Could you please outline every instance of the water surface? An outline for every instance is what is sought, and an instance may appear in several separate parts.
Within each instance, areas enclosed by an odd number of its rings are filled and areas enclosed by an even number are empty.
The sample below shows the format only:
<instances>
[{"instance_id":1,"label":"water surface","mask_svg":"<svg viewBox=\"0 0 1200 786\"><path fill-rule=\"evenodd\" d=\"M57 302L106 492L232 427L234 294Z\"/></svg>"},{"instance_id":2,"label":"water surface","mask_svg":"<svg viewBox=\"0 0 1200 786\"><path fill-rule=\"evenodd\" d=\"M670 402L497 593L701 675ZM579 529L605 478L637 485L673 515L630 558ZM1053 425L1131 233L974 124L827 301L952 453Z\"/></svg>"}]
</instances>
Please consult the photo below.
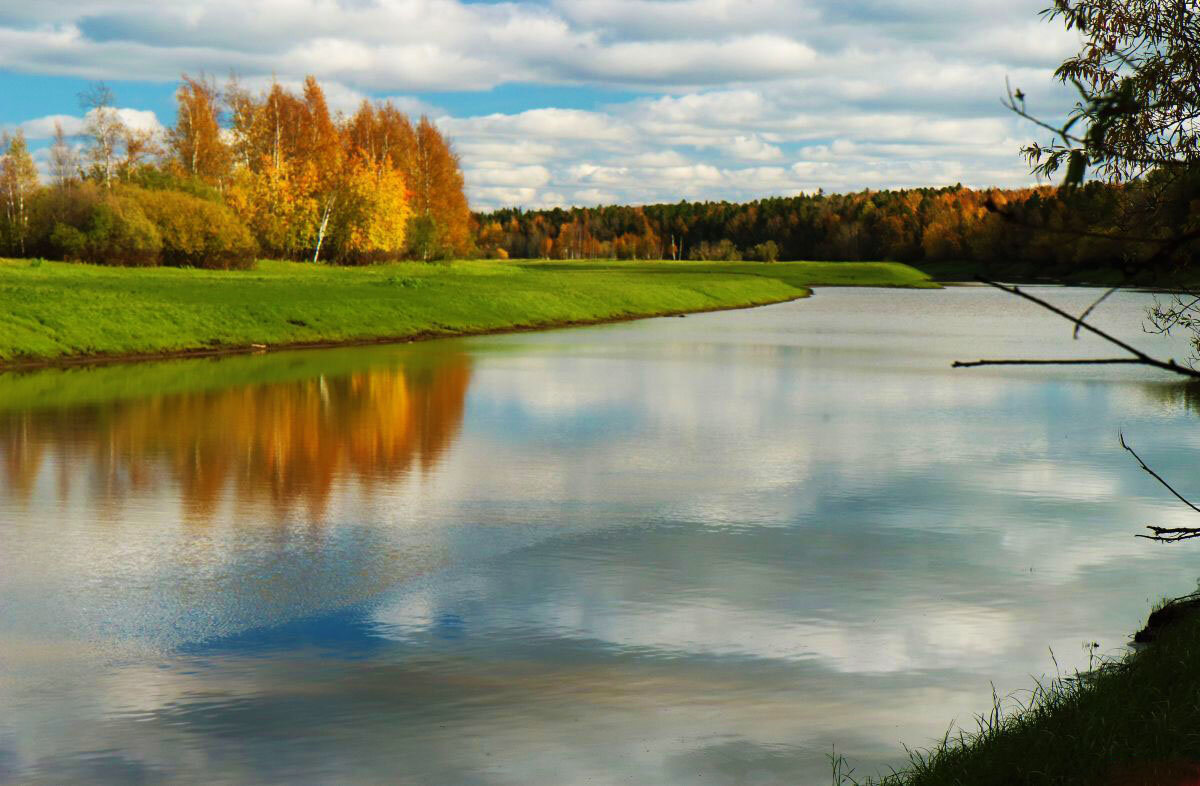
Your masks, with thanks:
<instances>
[{"instance_id":1,"label":"water surface","mask_svg":"<svg viewBox=\"0 0 1200 786\"><path fill-rule=\"evenodd\" d=\"M574 783L828 783L832 745L864 775L904 763L902 743L919 748L990 705L993 684L1002 694L1030 687L1032 675L1088 666L1087 642L1118 653L1155 599L1195 589L1199 554L1191 545L1164 548L1133 537L1145 523L1194 524L1119 448L1118 429L1160 470L1188 489L1200 440L1189 390L1162 373L1134 367L950 370L950 361L983 356L1113 354L1028 305L982 287L936 292L826 289L810 300L758 309L574 330L405 345L0 376L0 782L569 784ZM1108 301L1097 321L1167 356L1188 350L1140 334L1146 295L1126 292ZM1081 309L1095 292L1046 288L1042 294Z\"/></svg>"}]
</instances>

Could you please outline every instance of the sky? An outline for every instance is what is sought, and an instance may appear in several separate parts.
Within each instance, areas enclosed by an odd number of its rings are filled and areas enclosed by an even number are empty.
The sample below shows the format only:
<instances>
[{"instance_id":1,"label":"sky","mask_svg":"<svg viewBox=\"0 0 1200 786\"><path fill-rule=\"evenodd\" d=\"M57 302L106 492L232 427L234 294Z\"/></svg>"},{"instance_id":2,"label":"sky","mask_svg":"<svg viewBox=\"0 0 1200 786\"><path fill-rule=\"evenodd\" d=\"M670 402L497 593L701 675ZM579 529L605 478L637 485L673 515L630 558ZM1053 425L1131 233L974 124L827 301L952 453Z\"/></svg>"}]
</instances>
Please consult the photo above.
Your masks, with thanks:
<instances>
[{"instance_id":1,"label":"sky","mask_svg":"<svg viewBox=\"0 0 1200 786\"><path fill-rule=\"evenodd\" d=\"M0 0L0 129L23 130L42 158L57 118L69 133L82 125L78 94L96 80L108 82L128 124L151 129L174 122L174 93L180 74L237 75L243 84L260 89L273 79L295 86L309 73L321 80L332 108L350 112L363 98L391 99L414 115L429 114L451 138L461 158L471 204L476 209L714 200L921 186L1020 186L1035 183L1019 153L1021 145L1046 136L1002 107L1007 81L1025 92L1030 109L1054 120L1071 108L1071 95L1052 78L1055 66L1080 47L1077 35L1038 15L1048 0L517 0L513 2L465 2L461 0L36 0Z\"/></svg>"}]
</instances>

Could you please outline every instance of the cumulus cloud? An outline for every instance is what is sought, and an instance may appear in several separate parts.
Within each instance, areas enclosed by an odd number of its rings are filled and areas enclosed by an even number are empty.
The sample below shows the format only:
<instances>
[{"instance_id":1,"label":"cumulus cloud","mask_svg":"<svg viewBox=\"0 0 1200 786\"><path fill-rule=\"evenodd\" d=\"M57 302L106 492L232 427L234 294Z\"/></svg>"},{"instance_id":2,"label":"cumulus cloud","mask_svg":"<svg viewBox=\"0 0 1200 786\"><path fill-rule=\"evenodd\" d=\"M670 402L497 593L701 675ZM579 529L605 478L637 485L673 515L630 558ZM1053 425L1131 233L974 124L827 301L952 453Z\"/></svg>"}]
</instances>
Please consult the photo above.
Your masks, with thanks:
<instances>
[{"instance_id":1,"label":"cumulus cloud","mask_svg":"<svg viewBox=\"0 0 1200 786\"><path fill-rule=\"evenodd\" d=\"M174 4L138 0L45 0L0 10L0 69L92 79L173 81L180 72L239 73L255 89L275 79L294 87L309 72L321 79L332 108L349 112L363 99L390 97L409 113L433 115L455 138L475 206L589 204L601 199L638 203L687 198L739 199L809 190L953 184L1014 185L1031 182L1016 149L1035 134L1006 114L1000 104L1006 77L1026 91L1034 108L1056 118L1070 99L1052 80L1052 68L1079 45L1076 35L1038 19L1043 0L965 1L952 5L926 0L614 0L518 0L502 3L431 0L382 1L276 0L259 5L230 0ZM571 109L533 98L505 113L448 112L423 95L431 91L469 92L522 84L576 87L584 99ZM597 88L631 95L616 104L580 109ZM45 117L23 123L30 137L46 138L54 119ZM154 127L159 120L140 117L139 127Z\"/></svg>"},{"instance_id":2,"label":"cumulus cloud","mask_svg":"<svg viewBox=\"0 0 1200 786\"><path fill-rule=\"evenodd\" d=\"M805 113L803 87L789 83L735 91L721 90L630 101L589 112L572 109L564 119L558 110L440 120L459 143L471 196L477 206L517 204L529 207L544 205L543 189L567 197L561 204L592 205L611 195L610 201L640 203L689 199L745 199L809 192L934 185L1017 186L1032 182L1017 153L1029 132L1001 111L979 116L948 114L932 117L914 107L887 110L856 102L827 103L821 112ZM519 184L534 191L528 202L497 202L493 186L498 162L510 162L507 186ZM530 140L554 140L548 145Z\"/></svg>"},{"instance_id":3,"label":"cumulus cloud","mask_svg":"<svg viewBox=\"0 0 1200 786\"><path fill-rule=\"evenodd\" d=\"M61 127L65 137L77 137L85 134L88 120L95 109L82 116L62 114L48 115L23 122L12 128L4 128L10 133L20 130L27 139L33 142L52 139L56 132L56 127ZM125 126L136 131L148 131L152 133L160 133L165 129L154 111L124 107L115 110L118 117Z\"/></svg>"}]
</instances>

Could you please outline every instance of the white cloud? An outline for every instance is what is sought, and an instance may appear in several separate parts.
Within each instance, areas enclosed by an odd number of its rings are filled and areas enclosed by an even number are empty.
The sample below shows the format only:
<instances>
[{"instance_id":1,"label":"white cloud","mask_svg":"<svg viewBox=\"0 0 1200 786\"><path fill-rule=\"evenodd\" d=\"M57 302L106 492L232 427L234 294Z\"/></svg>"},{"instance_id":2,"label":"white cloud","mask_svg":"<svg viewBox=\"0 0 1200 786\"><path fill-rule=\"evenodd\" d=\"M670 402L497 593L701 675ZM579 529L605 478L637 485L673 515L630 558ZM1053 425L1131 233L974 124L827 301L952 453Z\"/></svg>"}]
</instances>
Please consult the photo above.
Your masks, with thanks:
<instances>
[{"instance_id":1,"label":"white cloud","mask_svg":"<svg viewBox=\"0 0 1200 786\"><path fill-rule=\"evenodd\" d=\"M29 140L37 140L52 139L56 132L56 125L62 128L64 135L71 136L81 133L84 121L81 117L62 114L55 114L20 123L19 128Z\"/></svg>"},{"instance_id":2,"label":"white cloud","mask_svg":"<svg viewBox=\"0 0 1200 786\"><path fill-rule=\"evenodd\" d=\"M513 167L504 162L483 162L472 168L472 173L476 182L494 186L523 186L536 188L548 184L551 179L550 172L545 167L537 166Z\"/></svg>"},{"instance_id":3,"label":"white cloud","mask_svg":"<svg viewBox=\"0 0 1200 786\"><path fill-rule=\"evenodd\" d=\"M148 131L157 133L164 129L153 111L127 108L118 108L117 114L124 125L129 128L136 131Z\"/></svg>"},{"instance_id":4,"label":"white cloud","mask_svg":"<svg viewBox=\"0 0 1200 786\"><path fill-rule=\"evenodd\" d=\"M18 129L31 141L51 140L55 135L56 125L60 126L67 137L79 136L86 133L87 118L91 113L83 116L60 114L49 115L22 122L14 128L6 128L10 133ZM154 111L125 107L116 109L118 117L128 127L134 130L158 133L163 130L163 126Z\"/></svg>"},{"instance_id":5,"label":"white cloud","mask_svg":"<svg viewBox=\"0 0 1200 786\"><path fill-rule=\"evenodd\" d=\"M766 143L756 134L734 136L729 146L730 151L738 158L749 160L764 161L776 161L783 158L783 152L777 147Z\"/></svg>"},{"instance_id":6,"label":"white cloud","mask_svg":"<svg viewBox=\"0 0 1200 786\"><path fill-rule=\"evenodd\" d=\"M1002 3L969 0L949 6L934 0L872 0L850 4L834 0L566 0L469 3L462 0L395 0L372 2L207 0L183 5L137 0L46 0L6 8L0 23L0 69L94 79L175 80L180 72L240 73L248 86L260 88L274 78L293 88L310 72L321 79L332 109L349 112L364 98L392 96L408 113L434 116L456 141L475 206L589 204L601 196L624 202L674 201L679 198L743 199L804 190L925 185L1017 185L1032 182L1017 152L1020 144L1039 135L1007 114L1000 104L1006 77L1026 92L1035 111L1058 118L1071 100L1052 80L1053 67L1078 46L1077 35L1038 18L1043 0ZM424 91L476 91L508 84L576 86L586 98L594 87L635 93L619 103L585 109L548 105L477 116L455 116L421 96ZM29 136L44 139L53 129L53 117L23 123ZM155 127L158 119L134 117L139 126Z\"/></svg>"}]
</instances>

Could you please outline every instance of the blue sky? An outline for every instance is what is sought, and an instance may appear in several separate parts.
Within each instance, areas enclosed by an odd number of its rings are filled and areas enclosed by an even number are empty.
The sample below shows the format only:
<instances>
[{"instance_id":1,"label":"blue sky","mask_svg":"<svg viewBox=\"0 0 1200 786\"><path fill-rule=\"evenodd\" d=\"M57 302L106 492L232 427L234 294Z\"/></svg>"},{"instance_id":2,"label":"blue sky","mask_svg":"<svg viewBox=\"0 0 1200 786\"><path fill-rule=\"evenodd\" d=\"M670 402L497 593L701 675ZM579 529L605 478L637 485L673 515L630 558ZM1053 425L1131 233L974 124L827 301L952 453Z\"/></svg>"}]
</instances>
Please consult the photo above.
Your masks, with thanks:
<instances>
[{"instance_id":1,"label":"blue sky","mask_svg":"<svg viewBox=\"0 0 1200 786\"><path fill-rule=\"evenodd\" d=\"M1034 183L1018 153L1020 145L1040 135L1001 108L1006 77L1027 93L1032 107L1055 119L1070 107L1070 96L1051 78L1054 67L1079 46L1076 37L1038 15L1046 0L962 0L954 4L928 0L561 0L472 3L455 0L213 0L165 3L160 0L0 0L0 127L23 130L41 148L58 119L69 130L79 127L78 93L95 79L109 82L129 123L154 128L174 121L173 93L179 73L237 74L246 85L295 84L311 73L321 80L334 107L349 110L363 98L392 98L412 113L429 113L451 136L463 162L472 204L477 208L749 198L805 192L954 184L1015 186Z\"/></svg>"}]
</instances>

